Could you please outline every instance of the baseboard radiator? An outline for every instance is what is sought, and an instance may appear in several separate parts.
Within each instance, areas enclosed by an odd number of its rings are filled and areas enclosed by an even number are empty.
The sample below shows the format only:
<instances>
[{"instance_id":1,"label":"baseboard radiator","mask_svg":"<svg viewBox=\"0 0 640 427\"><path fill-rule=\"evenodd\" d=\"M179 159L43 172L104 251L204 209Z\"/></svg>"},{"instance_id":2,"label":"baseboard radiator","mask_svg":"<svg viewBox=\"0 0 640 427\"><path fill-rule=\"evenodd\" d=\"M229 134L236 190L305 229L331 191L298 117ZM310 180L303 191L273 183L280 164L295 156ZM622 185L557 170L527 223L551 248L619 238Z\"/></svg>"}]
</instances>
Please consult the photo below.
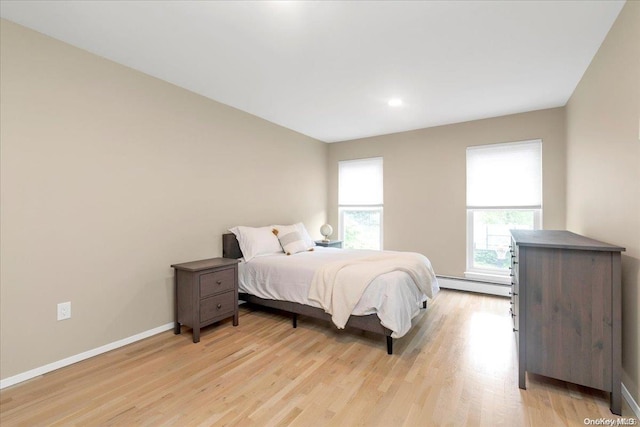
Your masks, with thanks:
<instances>
[{"instance_id":1,"label":"baseboard radiator","mask_svg":"<svg viewBox=\"0 0 640 427\"><path fill-rule=\"evenodd\" d=\"M440 288L473 292L494 295L508 297L511 290L509 285L479 281L465 278L461 278L449 276L442 276L438 275L437 277Z\"/></svg>"}]
</instances>

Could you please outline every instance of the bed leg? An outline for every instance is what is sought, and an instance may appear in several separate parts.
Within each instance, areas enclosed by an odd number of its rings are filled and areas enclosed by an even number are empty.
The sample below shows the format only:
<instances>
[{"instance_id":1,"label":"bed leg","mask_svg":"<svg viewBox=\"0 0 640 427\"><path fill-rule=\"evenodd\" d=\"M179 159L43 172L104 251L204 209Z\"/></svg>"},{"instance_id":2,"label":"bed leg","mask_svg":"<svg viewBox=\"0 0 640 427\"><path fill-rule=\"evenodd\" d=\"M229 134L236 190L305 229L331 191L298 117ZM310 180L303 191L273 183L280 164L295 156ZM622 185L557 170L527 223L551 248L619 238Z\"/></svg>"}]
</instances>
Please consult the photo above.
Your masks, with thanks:
<instances>
[{"instance_id":1,"label":"bed leg","mask_svg":"<svg viewBox=\"0 0 640 427\"><path fill-rule=\"evenodd\" d=\"M387 346L387 353L390 355L394 354L393 353L393 341L391 336L386 336Z\"/></svg>"},{"instance_id":2,"label":"bed leg","mask_svg":"<svg viewBox=\"0 0 640 427\"><path fill-rule=\"evenodd\" d=\"M293 313L292 322L293 328L297 328L297 314L295 313Z\"/></svg>"},{"instance_id":3,"label":"bed leg","mask_svg":"<svg viewBox=\"0 0 640 427\"><path fill-rule=\"evenodd\" d=\"M425 301L427 300L423 301L423 309L426 309L427 307L427 301Z\"/></svg>"}]
</instances>

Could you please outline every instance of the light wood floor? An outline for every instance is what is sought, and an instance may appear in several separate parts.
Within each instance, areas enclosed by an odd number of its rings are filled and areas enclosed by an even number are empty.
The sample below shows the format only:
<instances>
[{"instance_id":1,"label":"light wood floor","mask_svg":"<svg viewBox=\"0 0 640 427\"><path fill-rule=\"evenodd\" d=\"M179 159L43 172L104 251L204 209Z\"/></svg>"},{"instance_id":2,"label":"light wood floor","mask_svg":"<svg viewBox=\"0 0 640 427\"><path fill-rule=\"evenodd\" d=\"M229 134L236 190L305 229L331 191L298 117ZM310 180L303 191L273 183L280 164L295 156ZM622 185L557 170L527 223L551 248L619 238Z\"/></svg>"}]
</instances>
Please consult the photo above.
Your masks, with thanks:
<instances>
[{"instance_id":1,"label":"light wood floor","mask_svg":"<svg viewBox=\"0 0 640 427\"><path fill-rule=\"evenodd\" d=\"M301 317L297 329L292 329L290 319L279 313L241 308L240 325L234 328L229 321L203 329L200 344L193 344L188 330L177 336L169 331L0 391L0 424L4 427L16 425L83 425L214 426L233 425L251 426L284 425L309 426L440 426L583 426L585 418L616 418L608 410L608 396L604 393L532 375L528 375L528 391L518 389L515 344L508 312L508 299L443 290L431 305L416 318L411 333L395 342L394 356L387 355L383 338L370 333L338 331L327 323ZM633 416L629 407L623 401L623 417Z\"/></svg>"}]
</instances>

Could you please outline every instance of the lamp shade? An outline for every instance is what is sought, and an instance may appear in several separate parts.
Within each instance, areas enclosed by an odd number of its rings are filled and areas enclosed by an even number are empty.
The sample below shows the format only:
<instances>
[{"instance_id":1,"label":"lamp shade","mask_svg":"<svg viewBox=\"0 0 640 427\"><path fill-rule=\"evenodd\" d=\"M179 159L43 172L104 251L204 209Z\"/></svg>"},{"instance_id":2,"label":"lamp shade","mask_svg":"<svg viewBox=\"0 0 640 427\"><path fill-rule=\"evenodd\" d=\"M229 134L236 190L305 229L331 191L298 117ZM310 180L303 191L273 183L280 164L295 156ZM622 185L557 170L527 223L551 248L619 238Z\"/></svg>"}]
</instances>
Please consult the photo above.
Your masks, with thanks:
<instances>
[{"instance_id":1,"label":"lamp shade","mask_svg":"<svg viewBox=\"0 0 640 427\"><path fill-rule=\"evenodd\" d=\"M328 240L328 237L333 233L333 229L331 225L327 224L325 224L320 227L320 231L324 238L324 240Z\"/></svg>"}]
</instances>

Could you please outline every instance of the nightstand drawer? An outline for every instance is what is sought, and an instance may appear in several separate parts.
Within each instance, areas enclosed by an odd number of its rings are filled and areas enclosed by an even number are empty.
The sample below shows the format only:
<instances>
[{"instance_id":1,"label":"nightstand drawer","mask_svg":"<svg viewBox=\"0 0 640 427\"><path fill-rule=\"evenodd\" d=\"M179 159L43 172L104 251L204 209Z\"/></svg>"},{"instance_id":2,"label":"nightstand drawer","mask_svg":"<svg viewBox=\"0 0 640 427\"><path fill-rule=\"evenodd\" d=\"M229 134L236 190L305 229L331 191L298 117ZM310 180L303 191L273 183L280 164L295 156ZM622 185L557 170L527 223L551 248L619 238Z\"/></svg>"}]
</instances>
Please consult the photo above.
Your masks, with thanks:
<instances>
[{"instance_id":1,"label":"nightstand drawer","mask_svg":"<svg viewBox=\"0 0 640 427\"><path fill-rule=\"evenodd\" d=\"M217 317L224 318L234 314L237 304L234 291L230 291L225 293L213 296L202 300L200 306L200 322L203 324Z\"/></svg>"},{"instance_id":2,"label":"nightstand drawer","mask_svg":"<svg viewBox=\"0 0 640 427\"><path fill-rule=\"evenodd\" d=\"M200 275L200 296L201 298L227 291L235 289L235 268L228 268L205 274Z\"/></svg>"}]
</instances>

